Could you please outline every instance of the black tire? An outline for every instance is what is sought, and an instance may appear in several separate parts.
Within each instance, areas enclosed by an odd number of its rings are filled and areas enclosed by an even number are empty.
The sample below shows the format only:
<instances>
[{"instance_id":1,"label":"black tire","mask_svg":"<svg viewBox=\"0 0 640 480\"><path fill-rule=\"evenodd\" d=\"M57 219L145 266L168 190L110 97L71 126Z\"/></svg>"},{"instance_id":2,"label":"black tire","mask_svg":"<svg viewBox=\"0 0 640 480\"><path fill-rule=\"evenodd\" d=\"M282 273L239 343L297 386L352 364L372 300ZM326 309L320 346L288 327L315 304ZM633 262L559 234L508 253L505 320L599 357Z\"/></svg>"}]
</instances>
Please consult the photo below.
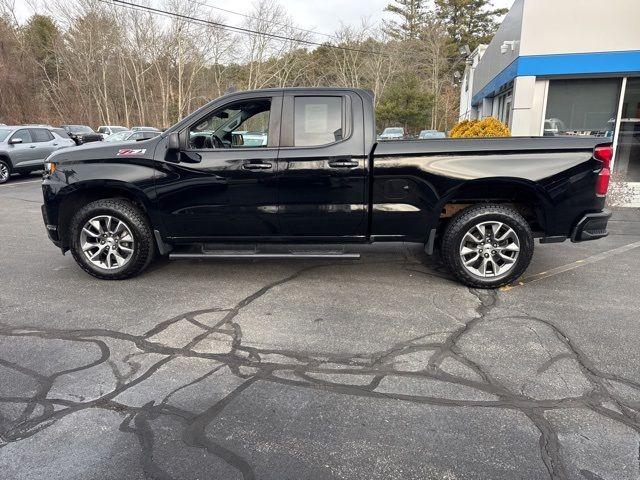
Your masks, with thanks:
<instances>
[{"instance_id":1,"label":"black tire","mask_svg":"<svg viewBox=\"0 0 640 480\"><path fill-rule=\"evenodd\" d=\"M453 275L460 281L467 286L475 288L495 288L506 285L516 280L522 275L529 265L534 251L534 242L531 228L525 219L514 209L507 206L492 204L479 204L467 208L459 212L450 220L443 234L441 250L443 261ZM517 237L519 244L519 251L513 264L503 264L508 266L508 270L501 274L499 272L500 268L496 268L497 275L482 276L471 271L463 263L463 258L461 254L462 242L466 234L476 226L485 222L499 222L511 228ZM484 252L481 256L493 254L490 252ZM475 252L468 256L473 259ZM484 260L478 256L480 264ZM484 270L491 270L486 266ZM480 243L485 243L481 238ZM490 244L487 248L491 248Z\"/></svg>"},{"instance_id":2,"label":"black tire","mask_svg":"<svg viewBox=\"0 0 640 480\"><path fill-rule=\"evenodd\" d=\"M6 183L9 179L11 175L12 171L10 162L6 160L2 159L0 159L0 184Z\"/></svg>"},{"instance_id":3,"label":"black tire","mask_svg":"<svg viewBox=\"0 0 640 480\"><path fill-rule=\"evenodd\" d=\"M138 274L146 268L153 258L155 251L155 246L152 230L146 216L141 210L128 200L114 198L97 200L86 205L75 214L70 223L70 249L74 259L79 266L88 273L97 278L111 280L118 280L130 278ZM94 265L81 249L80 242L82 229L88 221L99 215L107 215L122 221L129 227L134 240L131 257L126 264L110 270Z\"/></svg>"}]
</instances>

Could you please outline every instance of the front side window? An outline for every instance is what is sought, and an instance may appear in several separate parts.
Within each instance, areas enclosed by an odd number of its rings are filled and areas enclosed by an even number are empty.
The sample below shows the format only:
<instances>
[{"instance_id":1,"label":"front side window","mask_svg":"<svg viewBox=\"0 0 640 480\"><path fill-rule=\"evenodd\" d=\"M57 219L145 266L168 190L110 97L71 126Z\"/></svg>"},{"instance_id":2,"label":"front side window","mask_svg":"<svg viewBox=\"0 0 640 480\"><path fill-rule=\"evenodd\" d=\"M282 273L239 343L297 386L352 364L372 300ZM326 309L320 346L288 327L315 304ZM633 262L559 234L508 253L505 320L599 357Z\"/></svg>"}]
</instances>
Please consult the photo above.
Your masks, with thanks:
<instances>
[{"instance_id":1,"label":"front side window","mask_svg":"<svg viewBox=\"0 0 640 480\"><path fill-rule=\"evenodd\" d=\"M337 142L343 139L343 114L342 97L295 97L294 106L294 146L321 146Z\"/></svg>"},{"instance_id":2,"label":"front side window","mask_svg":"<svg viewBox=\"0 0 640 480\"><path fill-rule=\"evenodd\" d=\"M267 147L268 143L271 101L267 99L252 99L231 104L221 108L191 127L189 131L189 149L218 149Z\"/></svg>"},{"instance_id":3,"label":"front side window","mask_svg":"<svg viewBox=\"0 0 640 480\"><path fill-rule=\"evenodd\" d=\"M553 80L549 82L546 112L544 122L544 135L550 136L559 135L592 135L612 138L616 119L618 101L621 81L617 79L576 79L574 80Z\"/></svg>"},{"instance_id":4,"label":"front side window","mask_svg":"<svg viewBox=\"0 0 640 480\"><path fill-rule=\"evenodd\" d=\"M23 144L24 143L31 143L32 141L31 135L27 129L22 129L17 131L12 135L11 139L21 139Z\"/></svg>"}]
</instances>

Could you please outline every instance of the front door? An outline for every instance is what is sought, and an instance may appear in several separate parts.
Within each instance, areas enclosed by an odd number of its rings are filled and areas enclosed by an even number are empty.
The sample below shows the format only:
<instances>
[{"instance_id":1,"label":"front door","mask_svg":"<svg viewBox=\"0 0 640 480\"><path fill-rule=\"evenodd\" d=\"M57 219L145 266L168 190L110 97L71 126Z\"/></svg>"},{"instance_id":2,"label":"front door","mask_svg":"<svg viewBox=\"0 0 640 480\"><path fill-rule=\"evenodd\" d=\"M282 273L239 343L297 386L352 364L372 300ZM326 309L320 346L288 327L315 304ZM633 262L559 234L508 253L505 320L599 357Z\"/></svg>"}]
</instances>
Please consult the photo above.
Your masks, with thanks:
<instances>
[{"instance_id":1,"label":"front door","mask_svg":"<svg viewBox=\"0 0 640 480\"><path fill-rule=\"evenodd\" d=\"M9 140L9 150L13 165L14 168L19 169L28 168L37 163L40 159L37 145L33 140L29 129L26 128L15 131ZM20 143L12 143L18 141Z\"/></svg>"},{"instance_id":2,"label":"front door","mask_svg":"<svg viewBox=\"0 0 640 480\"><path fill-rule=\"evenodd\" d=\"M284 96L282 121L281 146L278 160L279 216L283 236L309 239L326 237L359 238L366 236L367 153L364 146L363 101L357 94L349 92L342 94L328 91L325 96L320 92L307 95L296 92Z\"/></svg>"},{"instance_id":3,"label":"front door","mask_svg":"<svg viewBox=\"0 0 640 480\"><path fill-rule=\"evenodd\" d=\"M222 241L240 237L247 240L251 237L261 238L279 235L277 212L277 159L279 135L279 121L282 105L282 94L270 93L263 96L240 96L198 118L179 135L183 144L179 163L165 163L156 180L158 205L168 236L180 241Z\"/></svg>"}]
</instances>

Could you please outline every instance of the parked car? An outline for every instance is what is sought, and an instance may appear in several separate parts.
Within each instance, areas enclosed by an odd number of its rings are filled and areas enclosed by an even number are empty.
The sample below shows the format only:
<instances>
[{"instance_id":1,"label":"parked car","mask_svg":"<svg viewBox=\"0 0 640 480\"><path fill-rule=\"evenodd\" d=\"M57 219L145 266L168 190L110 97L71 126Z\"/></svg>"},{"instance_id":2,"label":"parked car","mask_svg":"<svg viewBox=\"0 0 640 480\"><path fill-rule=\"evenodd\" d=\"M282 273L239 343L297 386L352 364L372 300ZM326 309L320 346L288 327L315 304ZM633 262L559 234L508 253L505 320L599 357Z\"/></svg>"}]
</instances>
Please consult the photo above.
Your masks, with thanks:
<instances>
[{"instance_id":1,"label":"parked car","mask_svg":"<svg viewBox=\"0 0 640 480\"><path fill-rule=\"evenodd\" d=\"M239 140L236 140L236 144L240 144L246 147L267 146L268 138L267 134L264 132L235 131L234 131L233 134L237 136Z\"/></svg>"},{"instance_id":2,"label":"parked car","mask_svg":"<svg viewBox=\"0 0 640 480\"><path fill-rule=\"evenodd\" d=\"M382 133L378 136L378 140L384 141L387 140L400 140L405 138L405 132L404 128L400 127L389 127L384 129Z\"/></svg>"},{"instance_id":3,"label":"parked car","mask_svg":"<svg viewBox=\"0 0 640 480\"><path fill-rule=\"evenodd\" d=\"M435 130L421 130L418 135L418 139L427 139L442 138L446 138L446 136L445 132L443 132Z\"/></svg>"},{"instance_id":4,"label":"parked car","mask_svg":"<svg viewBox=\"0 0 640 480\"><path fill-rule=\"evenodd\" d=\"M373 96L366 90L310 88L306 89L275 89L233 93L209 103L147 143L106 143L56 152L49 158L43 182L43 217L50 240L64 252L70 249L77 264L96 278L123 279L140 273L157 252L172 259L247 257L357 258L358 254L348 251L351 244L385 241L421 242L429 255L438 246L446 266L458 280L471 287L494 288L516 280L530 264L536 237L543 243L592 240L605 237L611 213L604 209L612 151L611 141L600 138L513 138L455 139L433 142L384 141L376 144ZM268 118L267 145L249 147L233 143L233 134ZM208 132L209 142L196 144L194 132Z\"/></svg>"},{"instance_id":5,"label":"parked car","mask_svg":"<svg viewBox=\"0 0 640 480\"><path fill-rule=\"evenodd\" d=\"M134 141L138 141L150 139L160 135L161 132L157 131L147 131L139 130L141 131L124 130L126 131L119 132L109 136L103 141L108 142Z\"/></svg>"},{"instance_id":6,"label":"parked car","mask_svg":"<svg viewBox=\"0 0 640 480\"><path fill-rule=\"evenodd\" d=\"M91 142L100 141L102 140L102 135L93 131L90 127L82 125L62 125L61 128L65 130L71 139L78 145Z\"/></svg>"},{"instance_id":7,"label":"parked car","mask_svg":"<svg viewBox=\"0 0 640 480\"><path fill-rule=\"evenodd\" d=\"M33 171L42 170L47 156L56 150L66 147L76 145L71 139L62 137L53 130L43 127L11 126L1 126L0 131L0 184L8 181L12 173L27 175Z\"/></svg>"},{"instance_id":8,"label":"parked car","mask_svg":"<svg viewBox=\"0 0 640 480\"><path fill-rule=\"evenodd\" d=\"M160 130L154 127L142 126L135 126L131 128L131 130L136 131L140 130L149 131L155 131L160 132Z\"/></svg>"},{"instance_id":9,"label":"parked car","mask_svg":"<svg viewBox=\"0 0 640 480\"><path fill-rule=\"evenodd\" d=\"M109 136L115 133L121 132L129 130L127 127L121 126L99 126L97 130L97 133L101 134L102 138L105 139Z\"/></svg>"}]
</instances>

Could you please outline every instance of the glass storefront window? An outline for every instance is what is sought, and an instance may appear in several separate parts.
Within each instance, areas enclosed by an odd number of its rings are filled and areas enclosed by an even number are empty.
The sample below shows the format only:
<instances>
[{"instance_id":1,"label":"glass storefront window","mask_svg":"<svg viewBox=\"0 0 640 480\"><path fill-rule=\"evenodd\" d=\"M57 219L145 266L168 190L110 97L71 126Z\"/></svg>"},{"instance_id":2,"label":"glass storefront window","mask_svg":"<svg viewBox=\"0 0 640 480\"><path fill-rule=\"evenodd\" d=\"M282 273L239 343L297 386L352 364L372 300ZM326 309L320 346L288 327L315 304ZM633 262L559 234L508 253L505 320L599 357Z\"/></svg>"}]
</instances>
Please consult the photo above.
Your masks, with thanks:
<instances>
[{"instance_id":1,"label":"glass storefront window","mask_svg":"<svg viewBox=\"0 0 640 480\"><path fill-rule=\"evenodd\" d=\"M640 78L628 78L624 97L623 101L616 154L614 165L614 171L622 176L627 182L640 182Z\"/></svg>"},{"instance_id":2,"label":"glass storefront window","mask_svg":"<svg viewBox=\"0 0 640 480\"><path fill-rule=\"evenodd\" d=\"M550 80L544 124L544 136L565 135L591 135L607 137L613 137L618 103L621 86L621 79L569 79L565 80Z\"/></svg>"}]
</instances>

